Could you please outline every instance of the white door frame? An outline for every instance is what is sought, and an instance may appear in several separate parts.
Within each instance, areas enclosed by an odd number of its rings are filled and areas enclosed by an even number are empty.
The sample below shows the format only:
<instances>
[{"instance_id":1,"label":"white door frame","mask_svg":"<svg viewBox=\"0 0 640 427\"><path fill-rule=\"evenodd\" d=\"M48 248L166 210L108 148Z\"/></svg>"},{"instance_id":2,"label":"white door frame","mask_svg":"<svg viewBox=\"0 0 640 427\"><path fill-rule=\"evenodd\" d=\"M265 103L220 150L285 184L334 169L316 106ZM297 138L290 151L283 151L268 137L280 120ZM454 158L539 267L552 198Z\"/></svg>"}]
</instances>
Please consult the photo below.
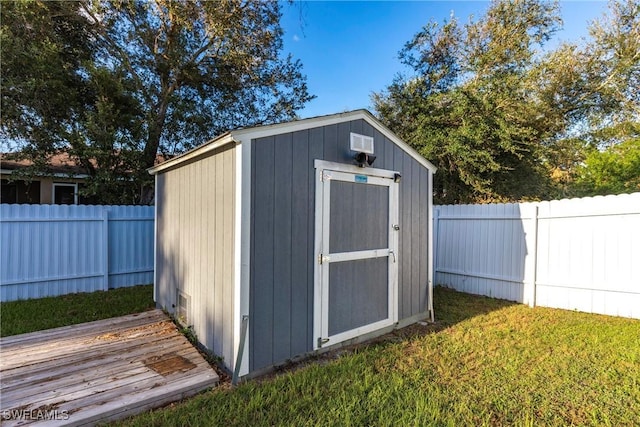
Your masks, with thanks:
<instances>
[{"instance_id":1,"label":"white door frame","mask_svg":"<svg viewBox=\"0 0 640 427\"><path fill-rule=\"evenodd\" d=\"M352 165L315 160L316 179L315 212L315 254L317 258L314 264L314 350L356 337L396 323L398 319L398 238L399 233L393 226L399 223L399 189L395 178L399 176L398 172L372 168L362 168ZM323 185L333 179L348 182L354 182L354 175L366 176L367 184L389 186L389 220L388 249L376 249L335 254L328 258L329 244L330 185ZM389 257L389 267L388 318L328 337L328 303L329 279L328 271L329 263L375 257Z\"/></svg>"}]
</instances>

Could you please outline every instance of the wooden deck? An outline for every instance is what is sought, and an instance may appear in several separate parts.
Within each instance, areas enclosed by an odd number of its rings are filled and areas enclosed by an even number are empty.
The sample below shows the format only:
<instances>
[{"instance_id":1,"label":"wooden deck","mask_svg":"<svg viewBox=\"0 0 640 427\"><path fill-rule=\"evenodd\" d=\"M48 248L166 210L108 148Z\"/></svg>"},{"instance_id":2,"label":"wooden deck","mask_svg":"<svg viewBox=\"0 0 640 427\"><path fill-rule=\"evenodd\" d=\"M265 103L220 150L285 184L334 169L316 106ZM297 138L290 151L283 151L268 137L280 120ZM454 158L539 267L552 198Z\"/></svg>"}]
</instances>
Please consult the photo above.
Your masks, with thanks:
<instances>
[{"instance_id":1,"label":"wooden deck","mask_svg":"<svg viewBox=\"0 0 640 427\"><path fill-rule=\"evenodd\" d=\"M160 309L143 313L77 325L9 337L0 339L0 418L3 426L32 424L37 425L88 425L122 418L176 401L218 384L218 376L198 352L177 329L171 320Z\"/></svg>"}]
</instances>

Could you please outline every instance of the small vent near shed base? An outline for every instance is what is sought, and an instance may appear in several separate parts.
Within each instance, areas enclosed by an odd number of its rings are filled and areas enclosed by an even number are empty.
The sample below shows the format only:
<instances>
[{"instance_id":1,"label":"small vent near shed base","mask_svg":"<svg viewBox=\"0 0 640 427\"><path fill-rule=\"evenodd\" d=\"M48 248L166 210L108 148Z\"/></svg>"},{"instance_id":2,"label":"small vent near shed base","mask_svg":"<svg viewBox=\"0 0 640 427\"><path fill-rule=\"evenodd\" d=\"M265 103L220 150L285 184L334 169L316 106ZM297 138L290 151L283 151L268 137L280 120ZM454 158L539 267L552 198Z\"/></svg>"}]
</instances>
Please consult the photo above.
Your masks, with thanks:
<instances>
[{"instance_id":1,"label":"small vent near shed base","mask_svg":"<svg viewBox=\"0 0 640 427\"><path fill-rule=\"evenodd\" d=\"M176 317L179 322L184 325L188 327L190 320L189 316L190 308L190 296L178 290L177 293L177 298Z\"/></svg>"},{"instance_id":2,"label":"small vent near shed base","mask_svg":"<svg viewBox=\"0 0 640 427\"><path fill-rule=\"evenodd\" d=\"M350 146L351 150L357 152L361 152L369 154L374 154L374 138L372 137L350 132Z\"/></svg>"}]
</instances>

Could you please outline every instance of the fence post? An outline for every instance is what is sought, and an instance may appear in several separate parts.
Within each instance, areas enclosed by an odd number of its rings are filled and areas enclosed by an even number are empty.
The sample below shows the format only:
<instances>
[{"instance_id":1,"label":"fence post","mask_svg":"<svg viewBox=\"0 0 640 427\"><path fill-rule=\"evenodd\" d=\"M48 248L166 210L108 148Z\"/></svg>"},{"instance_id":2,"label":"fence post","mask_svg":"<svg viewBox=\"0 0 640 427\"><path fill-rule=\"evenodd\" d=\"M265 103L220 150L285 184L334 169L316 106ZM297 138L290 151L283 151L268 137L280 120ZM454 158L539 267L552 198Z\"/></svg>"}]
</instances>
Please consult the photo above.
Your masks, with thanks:
<instances>
[{"instance_id":1,"label":"fence post","mask_svg":"<svg viewBox=\"0 0 640 427\"><path fill-rule=\"evenodd\" d=\"M526 272L525 289L525 297L529 306L531 307L535 307L537 270L537 254L538 250L537 246L538 236L538 205L534 204L532 207L530 216L532 223L530 228L531 230L530 235L526 235L526 240L528 244L527 249L531 251L529 261L525 267L528 271Z\"/></svg>"},{"instance_id":2,"label":"fence post","mask_svg":"<svg viewBox=\"0 0 640 427\"><path fill-rule=\"evenodd\" d=\"M437 273L439 245L439 224L440 208L434 208L433 211L434 228L434 232L432 237L433 247L434 247L433 254L433 266L432 264L434 279L434 285L437 285L437 281L436 277Z\"/></svg>"},{"instance_id":3,"label":"fence post","mask_svg":"<svg viewBox=\"0 0 640 427\"><path fill-rule=\"evenodd\" d=\"M103 260L104 264L103 275L103 290L108 292L109 288L109 209L105 206L102 210L102 228L103 254Z\"/></svg>"}]
</instances>

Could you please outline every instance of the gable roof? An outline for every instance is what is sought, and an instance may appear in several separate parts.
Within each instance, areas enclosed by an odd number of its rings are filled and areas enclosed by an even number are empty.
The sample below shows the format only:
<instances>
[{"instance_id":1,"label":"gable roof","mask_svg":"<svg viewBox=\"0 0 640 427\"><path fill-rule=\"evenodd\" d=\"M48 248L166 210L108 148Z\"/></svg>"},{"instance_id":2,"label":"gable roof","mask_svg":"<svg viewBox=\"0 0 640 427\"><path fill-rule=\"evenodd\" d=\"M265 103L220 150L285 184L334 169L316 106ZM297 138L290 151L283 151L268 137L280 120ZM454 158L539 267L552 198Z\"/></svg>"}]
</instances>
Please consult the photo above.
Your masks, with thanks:
<instances>
[{"instance_id":1,"label":"gable roof","mask_svg":"<svg viewBox=\"0 0 640 427\"><path fill-rule=\"evenodd\" d=\"M425 167L435 173L437 168L414 149L407 144L376 119L368 110L360 109L352 111L304 119L269 125L238 129L226 132L203 144L183 154L149 169L149 174L156 174L166 169L171 168L231 143L239 144L245 141L279 134L292 132L349 121L362 119L368 123Z\"/></svg>"}]
</instances>

